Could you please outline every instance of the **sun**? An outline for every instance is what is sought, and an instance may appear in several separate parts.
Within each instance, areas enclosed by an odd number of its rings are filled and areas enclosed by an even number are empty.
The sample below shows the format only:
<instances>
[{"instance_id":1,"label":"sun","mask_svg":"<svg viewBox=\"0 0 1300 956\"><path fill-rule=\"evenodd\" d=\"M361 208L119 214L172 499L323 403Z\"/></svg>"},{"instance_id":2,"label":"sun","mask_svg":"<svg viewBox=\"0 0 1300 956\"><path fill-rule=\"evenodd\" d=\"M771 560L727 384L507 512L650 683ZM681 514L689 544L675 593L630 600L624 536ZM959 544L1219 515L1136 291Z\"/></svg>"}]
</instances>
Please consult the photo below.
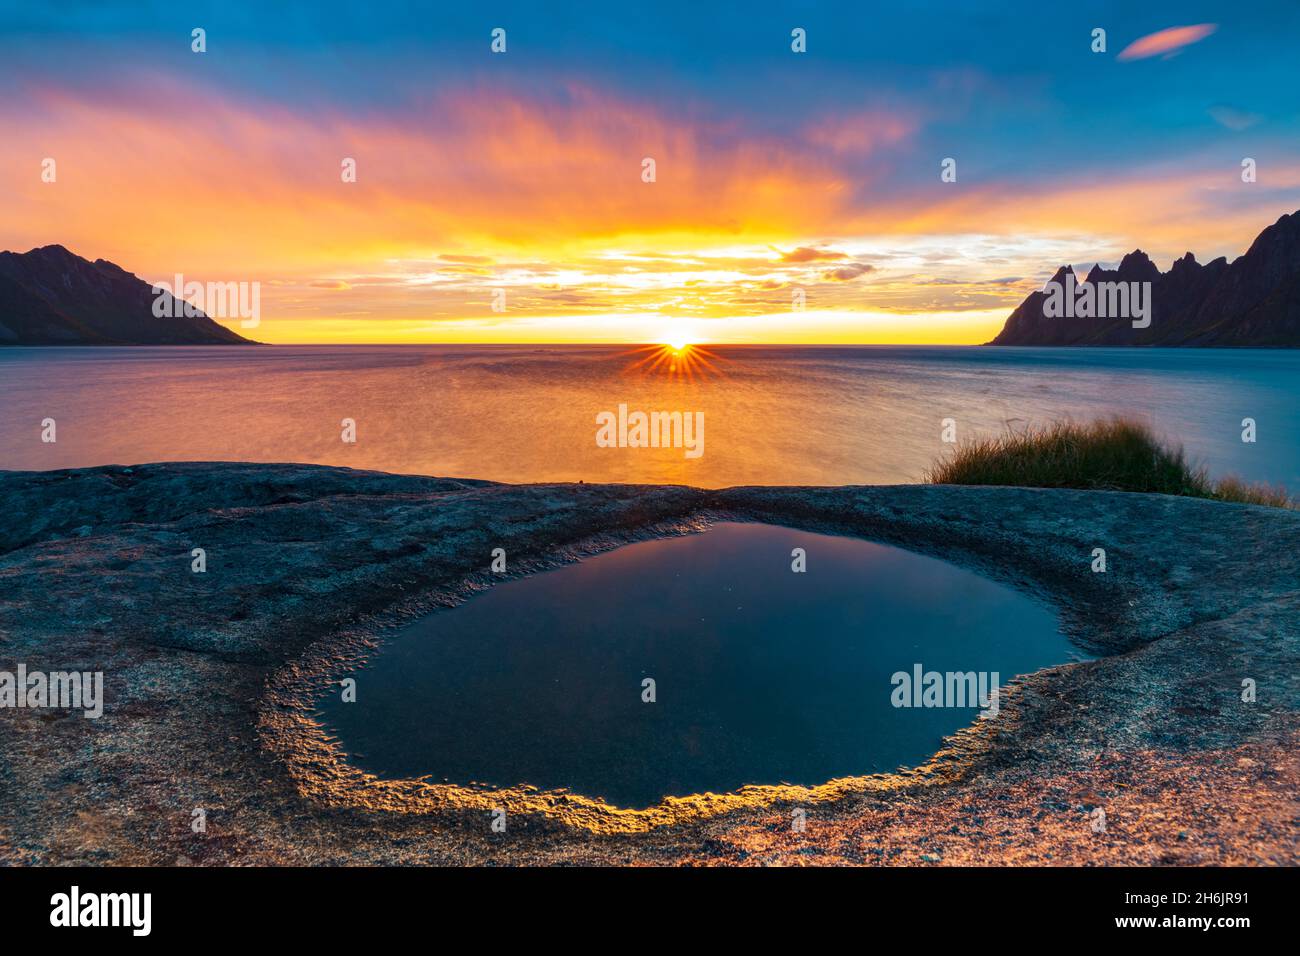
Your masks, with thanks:
<instances>
[{"instance_id":1,"label":"sun","mask_svg":"<svg viewBox=\"0 0 1300 956\"><path fill-rule=\"evenodd\" d=\"M674 353L680 354L687 350L695 341L694 337L686 326L682 324L676 324L667 330L661 338L661 343Z\"/></svg>"}]
</instances>

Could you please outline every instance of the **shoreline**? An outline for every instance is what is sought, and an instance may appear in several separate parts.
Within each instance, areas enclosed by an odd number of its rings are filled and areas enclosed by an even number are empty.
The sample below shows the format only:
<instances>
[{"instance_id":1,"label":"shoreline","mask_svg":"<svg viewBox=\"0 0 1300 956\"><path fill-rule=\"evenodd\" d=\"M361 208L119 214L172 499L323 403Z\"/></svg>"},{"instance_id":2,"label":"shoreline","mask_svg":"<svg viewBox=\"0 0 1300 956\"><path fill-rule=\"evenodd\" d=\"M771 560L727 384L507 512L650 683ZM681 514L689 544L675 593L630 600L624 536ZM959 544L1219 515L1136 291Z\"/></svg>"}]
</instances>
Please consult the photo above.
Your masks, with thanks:
<instances>
[{"instance_id":1,"label":"shoreline","mask_svg":"<svg viewBox=\"0 0 1300 956\"><path fill-rule=\"evenodd\" d=\"M104 671L106 704L101 720L0 709L0 860L12 863L889 863L1296 863L1300 858L1294 814L1300 735L1300 515L1273 509L1132 493L928 485L701 489L631 485L507 485L299 465L180 463L0 474L12 519L0 539L0 661ZM302 690L366 657L393 626L463 599L488 583L487 556L495 545L510 552L513 577L643 538L696 531L723 517L860 536L942 558L1048 600L1073 638L1107 657L1040 670L1005 692L1000 716L960 731L922 768L804 788L750 788L732 795L698 795L645 811L622 811L571 795L519 790L486 793L420 781L378 781L344 764L312 721ZM484 807L507 800L512 814L507 834L492 834ZM1112 571L1093 576L1086 558L1104 542ZM207 547L208 574L189 574L190 546ZM1244 676L1258 680L1259 700L1245 705L1236 692ZM1097 805L1107 810L1108 832L1093 834L1089 813ZM807 831L790 832L790 809L807 807ZM205 835L189 829L196 806L208 812Z\"/></svg>"}]
</instances>

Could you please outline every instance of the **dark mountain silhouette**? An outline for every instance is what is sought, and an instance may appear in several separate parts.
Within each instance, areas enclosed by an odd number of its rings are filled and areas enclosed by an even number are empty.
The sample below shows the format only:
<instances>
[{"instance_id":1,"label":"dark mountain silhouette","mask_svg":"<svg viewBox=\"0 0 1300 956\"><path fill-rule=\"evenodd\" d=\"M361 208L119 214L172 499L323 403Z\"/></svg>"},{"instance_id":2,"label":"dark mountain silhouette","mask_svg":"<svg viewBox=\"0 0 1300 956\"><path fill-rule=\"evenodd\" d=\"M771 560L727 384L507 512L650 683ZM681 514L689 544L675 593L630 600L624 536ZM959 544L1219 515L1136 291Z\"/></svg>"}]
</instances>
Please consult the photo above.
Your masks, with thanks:
<instances>
[{"instance_id":1,"label":"dark mountain silhouette","mask_svg":"<svg viewBox=\"0 0 1300 956\"><path fill-rule=\"evenodd\" d=\"M1082 283L1151 281L1151 322L1149 328L1133 329L1131 317L1091 318L1046 316L1043 307L1046 297L1042 291L1032 293L1011 314L998 336L989 344L1051 346L1210 346L1300 347L1300 211L1283 217L1262 231L1246 253L1230 264L1222 257L1202 266L1190 252L1174 262L1169 272L1162 273L1140 249L1128 254L1114 271L1094 266ZM1052 279L1061 283L1072 269L1065 265Z\"/></svg>"},{"instance_id":2,"label":"dark mountain silhouette","mask_svg":"<svg viewBox=\"0 0 1300 956\"><path fill-rule=\"evenodd\" d=\"M202 315L158 318L153 313L155 296L151 285L107 260L87 261L59 245L49 245L24 253L0 252L0 345L123 345L256 344Z\"/></svg>"}]
</instances>

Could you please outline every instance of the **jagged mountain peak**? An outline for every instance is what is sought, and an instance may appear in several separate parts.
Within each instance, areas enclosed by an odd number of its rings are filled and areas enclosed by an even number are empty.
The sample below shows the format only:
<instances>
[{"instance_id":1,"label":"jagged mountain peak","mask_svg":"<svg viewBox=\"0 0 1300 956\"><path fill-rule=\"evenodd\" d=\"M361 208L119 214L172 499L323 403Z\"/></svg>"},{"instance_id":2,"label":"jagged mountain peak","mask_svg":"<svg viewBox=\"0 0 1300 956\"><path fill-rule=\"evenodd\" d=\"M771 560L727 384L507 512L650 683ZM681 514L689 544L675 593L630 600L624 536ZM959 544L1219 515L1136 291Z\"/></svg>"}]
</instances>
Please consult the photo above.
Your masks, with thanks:
<instances>
[{"instance_id":1,"label":"jagged mountain peak","mask_svg":"<svg viewBox=\"0 0 1300 956\"><path fill-rule=\"evenodd\" d=\"M1259 234L1246 252L1230 264L1222 255L1202 266L1189 250L1164 274L1140 247L1124 256L1115 271L1094 265L1085 282L1150 282L1150 323L1136 316L1075 314L1048 316L1044 312L1042 295L1028 297L1010 316L992 345L1164 345L1300 347L1300 212L1285 214ZM1065 271L1059 268L1054 279L1061 280Z\"/></svg>"}]
</instances>

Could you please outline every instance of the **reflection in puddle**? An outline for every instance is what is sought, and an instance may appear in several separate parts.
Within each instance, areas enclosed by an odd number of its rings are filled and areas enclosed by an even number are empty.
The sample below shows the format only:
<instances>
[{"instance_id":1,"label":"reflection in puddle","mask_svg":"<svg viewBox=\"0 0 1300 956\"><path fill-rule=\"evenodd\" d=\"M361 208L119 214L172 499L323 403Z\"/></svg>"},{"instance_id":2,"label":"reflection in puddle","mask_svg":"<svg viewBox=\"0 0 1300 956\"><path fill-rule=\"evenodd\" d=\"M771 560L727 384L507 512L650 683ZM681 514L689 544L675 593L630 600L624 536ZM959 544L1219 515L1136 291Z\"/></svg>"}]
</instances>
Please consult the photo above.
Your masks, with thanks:
<instances>
[{"instance_id":1,"label":"reflection in puddle","mask_svg":"<svg viewBox=\"0 0 1300 956\"><path fill-rule=\"evenodd\" d=\"M402 630L356 678L357 702L342 704L335 688L321 702L324 723L340 737L353 765L387 778L429 776L454 783L566 789L628 808L653 805L666 795L732 791L747 784L815 784L919 763L935 751L942 737L972 722L979 712L973 698L952 707L953 681L926 697L927 673L969 673L986 684L1080 657L1048 610L1015 591L941 561L858 539L819 535L771 525L723 523L702 534L637 543L555 570L500 584L455 609L432 614ZM796 547L806 552L806 572L792 572Z\"/></svg>"}]
</instances>

